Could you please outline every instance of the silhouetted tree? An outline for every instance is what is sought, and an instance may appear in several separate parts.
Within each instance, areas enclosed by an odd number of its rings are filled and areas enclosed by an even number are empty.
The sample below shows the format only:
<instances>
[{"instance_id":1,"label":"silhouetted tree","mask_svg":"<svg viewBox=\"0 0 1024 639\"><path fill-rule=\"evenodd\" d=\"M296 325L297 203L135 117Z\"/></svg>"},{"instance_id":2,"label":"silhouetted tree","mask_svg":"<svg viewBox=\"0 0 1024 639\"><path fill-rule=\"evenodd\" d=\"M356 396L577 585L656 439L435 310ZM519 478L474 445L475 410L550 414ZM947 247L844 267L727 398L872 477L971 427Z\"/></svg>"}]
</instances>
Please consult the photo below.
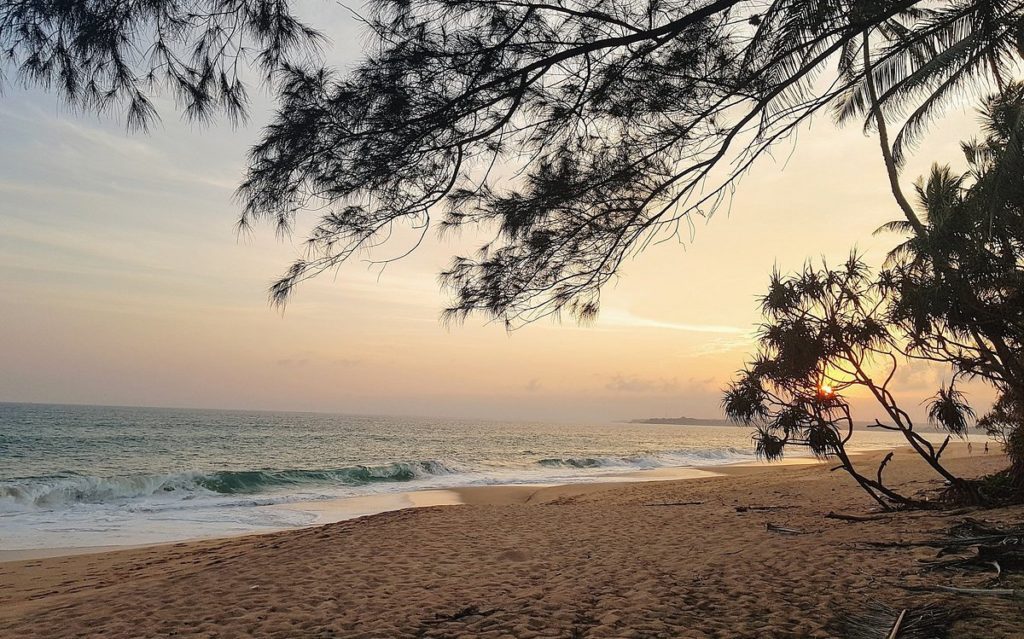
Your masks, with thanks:
<instances>
[{"instance_id":1,"label":"silhouetted tree","mask_svg":"<svg viewBox=\"0 0 1024 639\"><path fill-rule=\"evenodd\" d=\"M914 17L909 26L898 20L890 20L864 32L860 58L845 55L840 66L841 75L860 78L848 88L835 105L835 116L840 124L858 116L865 118L865 130L876 129L892 193L911 227L920 234L924 227L899 184L899 170L910 148L921 138L929 122L946 103L962 96L964 90L976 84L979 77L990 76L1002 89L1005 76L1019 58L1024 43L1019 14L1019 2L957 2L907 10L904 15ZM890 140L887 121L895 118L903 123L894 140ZM882 56L872 56L871 36L883 37Z\"/></svg>"},{"instance_id":2,"label":"silhouetted tree","mask_svg":"<svg viewBox=\"0 0 1024 639\"><path fill-rule=\"evenodd\" d=\"M257 66L273 76L281 107L252 153L250 170L240 192L245 202L242 226L265 219L290 232L302 211L321 212L307 242L308 251L270 291L275 302L283 302L299 282L386 242L397 224L421 230L482 225L495 235L475 256L456 258L442 277L455 296L449 318L480 310L513 325L565 309L582 319L597 313L600 290L626 258L657 237L677 233L690 215L711 215L756 159L829 104L845 119L859 115L883 134L886 116L909 115L908 125L897 137L899 155L919 135L930 114L951 96L1001 73L1016 60L1023 2L875 0L389 0L374 3L366 20L374 39L370 52L352 72L341 75L297 56L318 39L283 0L74 0L60 1L13 0L0 5L0 48L25 82L47 85L82 107L99 107L125 99L130 124L140 126L154 116L148 92L169 86L190 115L244 114L245 92L235 66L252 46Z\"/></svg>"},{"instance_id":3,"label":"silhouetted tree","mask_svg":"<svg viewBox=\"0 0 1024 639\"><path fill-rule=\"evenodd\" d=\"M839 269L805 267L792 277L773 273L767 294L760 301L766 320L758 334L758 354L726 391L722 405L730 419L755 427L756 454L765 459L780 459L789 446L805 447L820 458L834 459L886 510L894 506L922 506L926 503L899 493L884 484L883 472L892 455L884 459L872 477L859 471L846 449L854 434L854 419L848 397L855 388L864 392L887 416L885 423L876 419L876 426L900 433L924 461L945 481L958 496L974 498L973 487L942 466L941 457L952 436L965 436L971 412L960 393L951 387L940 389L928 410L933 422L951 433L939 447L917 432L911 416L901 408L890 388L902 354L899 349L900 337L884 322L887 300L881 296L867 266L854 255Z\"/></svg>"},{"instance_id":4,"label":"silhouetted tree","mask_svg":"<svg viewBox=\"0 0 1024 639\"><path fill-rule=\"evenodd\" d=\"M6 65L16 71L18 79L28 85L39 85L57 93L74 106L88 110L123 109L129 129L144 129L158 116L151 95L162 90L170 91L187 117L203 120L223 111L233 120L245 117L249 98L241 73L248 64L256 67L266 76L283 69L290 59L306 60L315 52L322 39L319 33L296 17L288 0L6 0L0 4L0 52Z\"/></svg>"},{"instance_id":5,"label":"silhouetted tree","mask_svg":"<svg viewBox=\"0 0 1024 639\"><path fill-rule=\"evenodd\" d=\"M839 270L805 268L801 274L783 279L776 271L761 307L768 320L761 330L758 357L726 392L724 403L730 418L756 426L757 453L770 459L781 456L787 444L807 445L816 455L840 458L842 465L878 502L912 503L883 485L881 467L873 480L857 473L844 450L853 433L850 408L842 392L856 386L867 390L889 418L875 425L902 433L914 450L952 486L952 496L959 500L990 502L1024 499L1024 255L1024 84L1008 83L986 101L982 110L984 139L962 144L970 171L959 175L946 166L934 166L929 176L916 184L919 217L886 223L880 230L905 233L907 239L893 250L876 280L855 257ZM889 389L899 360L904 357L941 363L952 371L951 385L939 389L928 408L928 419L954 436L965 437L976 415L955 384L963 378L981 378L996 388L1000 398L977 425L1003 441L1012 463L1009 470L983 482L969 482L952 476L939 461L950 437L937 449L915 431L910 416L899 407Z\"/></svg>"},{"instance_id":6,"label":"silhouetted tree","mask_svg":"<svg viewBox=\"0 0 1024 639\"><path fill-rule=\"evenodd\" d=\"M999 434L1011 458L1013 483L1024 492L1024 432L1024 411L1024 267L1024 85L1012 83L986 101L983 111L984 138L962 145L971 171L960 176L947 167L935 166L928 179L917 184L919 207L925 215L923 228L917 230L900 220L882 228L910 234L889 256L889 269L882 273L880 283L893 302L887 319L906 335L909 355L952 365L958 377L979 377L994 386L1001 395L992 413L982 419L982 425Z\"/></svg>"}]
</instances>

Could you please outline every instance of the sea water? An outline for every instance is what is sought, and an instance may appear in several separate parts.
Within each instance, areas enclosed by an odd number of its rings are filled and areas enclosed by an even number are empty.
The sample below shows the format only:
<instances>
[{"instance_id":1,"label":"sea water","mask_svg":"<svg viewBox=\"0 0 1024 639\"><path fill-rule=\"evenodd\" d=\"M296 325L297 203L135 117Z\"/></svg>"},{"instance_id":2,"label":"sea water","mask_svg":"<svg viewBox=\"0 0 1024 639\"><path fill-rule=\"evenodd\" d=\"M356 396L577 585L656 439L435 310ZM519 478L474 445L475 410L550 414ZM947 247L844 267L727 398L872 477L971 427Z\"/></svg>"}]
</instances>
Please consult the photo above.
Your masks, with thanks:
<instances>
[{"instance_id":1,"label":"sea water","mask_svg":"<svg viewBox=\"0 0 1024 639\"><path fill-rule=\"evenodd\" d=\"M740 427L654 425L626 423L532 423L319 414L0 403L0 550L141 544L305 526L318 520L314 507L304 511L302 504L436 488L502 484L549 484L613 480L636 470L706 466L754 460L749 430ZM876 448L897 445L899 440L888 432L858 432L858 446Z\"/></svg>"}]
</instances>

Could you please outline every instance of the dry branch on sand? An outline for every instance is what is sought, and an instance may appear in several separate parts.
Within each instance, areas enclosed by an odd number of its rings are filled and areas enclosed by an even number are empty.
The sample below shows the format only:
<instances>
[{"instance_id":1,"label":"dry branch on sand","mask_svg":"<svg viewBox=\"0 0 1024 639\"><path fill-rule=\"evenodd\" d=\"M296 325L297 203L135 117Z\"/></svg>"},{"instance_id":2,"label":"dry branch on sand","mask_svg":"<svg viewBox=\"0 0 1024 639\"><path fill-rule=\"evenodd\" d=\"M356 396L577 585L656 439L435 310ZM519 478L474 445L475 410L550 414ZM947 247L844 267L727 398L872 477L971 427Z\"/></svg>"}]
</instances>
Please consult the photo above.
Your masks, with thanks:
<instances>
[{"instance_id":1,"label":"dry branch on sand","mask_svg":"<svg viewBox=\"0 0 1024 639\"><path fill-rule=\"evenodd\" d=\"M856 515L840 513L832 511L825 515L825 518L853 522L887 521L891 520L892 514L881 513L866 515Z\"/></svg>"}]
</instances>

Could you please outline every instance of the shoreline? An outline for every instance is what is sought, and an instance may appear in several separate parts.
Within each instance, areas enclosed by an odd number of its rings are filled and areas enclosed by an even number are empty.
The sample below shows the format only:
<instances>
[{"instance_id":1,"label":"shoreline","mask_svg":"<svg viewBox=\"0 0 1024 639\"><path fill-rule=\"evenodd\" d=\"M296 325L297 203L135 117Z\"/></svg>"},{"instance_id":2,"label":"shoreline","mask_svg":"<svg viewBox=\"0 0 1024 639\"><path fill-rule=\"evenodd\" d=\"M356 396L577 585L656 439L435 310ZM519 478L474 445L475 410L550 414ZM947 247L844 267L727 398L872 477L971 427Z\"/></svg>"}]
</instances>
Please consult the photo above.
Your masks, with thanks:
<instances>
[{"instance_id":1,"label":"shoreline","mask_svg":"<svg viewBox=\"0 0 1024 639\"><path fill-rule=\"evenodd\" d=\"M707 466L667 467L588 476L579 481L550 483L519 483L438 487L328 499L290 502L254 507L264 509L293 511L312 515L316 518L307 524L230 534L190 537L154 542L80 546L61 546L19 549L0 549L0 564L14 562L172 546L183 543L236 539L316 527L410 509L442 506L526 504L539 492L576 495L638 483L683 481L743 474L762 468L816 465L824 463L811 457L792 457L775 462L765 462L752 459ZM852 454L863 454L871 450L864 450Z\"/></svg>"},{"instance_id":2,"label":"shoreline","mask_svg":"<svg viewBox=\"0 0 1024 639\"><path fill-rule=\"evenodd\" d=\"M575 497L598 491L642 483L686 481L716 477L741 476L762 470L821 465L826 462L809 456L793 456L772 462L749 459L713 465L656 468L581 477L580 481L544 483L519 483L433 487L328 499L289 502L253 507L270 510L283 510L311 515L315 518L308 523L289 527L276 527L236 533L176 538L162 541L105 545L55 546L19 549L0 549L0 564L22 561L66 557L172 546L184 543L236 539L312 528L410 509L438 507L527 504L538 493ZM891 450L911 450L907 445L894 448L867 448L851 451L851 458ZM966 448L962 443L953 443L950 449Z\"/></svg>"}]
</instances>

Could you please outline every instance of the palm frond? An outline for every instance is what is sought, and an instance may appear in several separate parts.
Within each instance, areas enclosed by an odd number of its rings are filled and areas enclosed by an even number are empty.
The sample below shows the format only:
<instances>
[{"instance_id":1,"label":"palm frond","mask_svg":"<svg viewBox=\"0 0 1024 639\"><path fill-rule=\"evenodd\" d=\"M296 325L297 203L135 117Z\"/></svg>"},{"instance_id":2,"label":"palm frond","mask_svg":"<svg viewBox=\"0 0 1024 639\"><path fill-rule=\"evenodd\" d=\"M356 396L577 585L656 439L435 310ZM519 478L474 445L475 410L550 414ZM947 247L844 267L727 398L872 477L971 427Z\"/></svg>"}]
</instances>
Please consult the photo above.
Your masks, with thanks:
<instances>
[{"instance_id":1,"label":"palm frond","mask_svg":"<svg viewBox=\"0 0 1024 639\"><path fill-rule=\"evenodd\" d=\"M907 219L900 219L884 223L873 232L873 235L879 235L892 232L907 235L914 233L914 226Z\"/></svg>"}]
</instances>

